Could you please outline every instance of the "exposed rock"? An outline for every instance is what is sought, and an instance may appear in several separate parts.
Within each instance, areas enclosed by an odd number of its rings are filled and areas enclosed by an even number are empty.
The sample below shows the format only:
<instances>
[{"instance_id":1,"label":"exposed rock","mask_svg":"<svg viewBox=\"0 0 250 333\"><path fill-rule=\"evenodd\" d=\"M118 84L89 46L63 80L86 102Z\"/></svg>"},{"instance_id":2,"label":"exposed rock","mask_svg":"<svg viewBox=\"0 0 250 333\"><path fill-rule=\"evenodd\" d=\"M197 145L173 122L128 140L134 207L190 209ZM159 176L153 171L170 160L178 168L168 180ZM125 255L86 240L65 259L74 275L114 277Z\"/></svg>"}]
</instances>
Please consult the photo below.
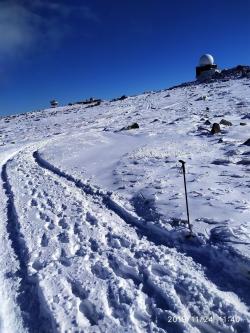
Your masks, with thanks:
<instances>
[{"instance_id":1,"label":"exposed rock","mask_svg":"<svg viewBox=\"0 0 250 333\"><path fill-rule=\"evenodd\" d=\"M240 122L241 127L242 126L246 126L247 124L248 123Z\"/></svg>"},{"instance_id":2,"label":"exposed rock","mask_svg":"<svg viewBox=\"0 0 250 333\"><path fill-rule=\"evenodd\" d=\"M220 122L221 125L230 126L232 126L232 123L231 122L226 120L227 119L222 119Z\"/></svg>"},{"instance_id":3,"label":"exposed rock","mask_svg":"<svg viewBox=\"0 0 250 333\"><path fill-rule=\"evenodd\" d=\"M123 100L127 99L127 96L126 95L122 95L119 99L119 100Z\"/></svg>"},{"instance_id":4,"label":"exposed rock","mask_svg":"<svg viewBox=\"0 0 250 333\"><path fill-rule=\"evenodd\" d=\"M203 101L207 100L208 97L205 95L201 96L200 97L196 99L196 101L200 101L203 100Z\"/></svg>"},{"instance_id":5,"label":"exposed rock","mask_svg":"<svg viewBox=\"0 0 250 333\"><path fill-rule=\"evenodd\" d=\"M91 98L81 101L73 102L75 103L69 103L72 105L78 104L82 105L86 105L94 103L94 104L101 105L99 104L103 101L101 99L97 99L92 97Z\"/></svg>"},{"instance_id":6,"label":"exposed rock","mask_svg":"<svg viewBox=\"0 0 250 333\"><path fill-rule=\"evenodd\" d=\"M229 160L227 159L217 159L213 161L212 164L219 165L228 165L229 164Z\"/></svg>"},{"instance_id":7,"label":"exposed rock","mask_svg":"<svg viewBox=\"0 0 250 333\"><path fill-rule=\"evenodd\" d=\"M126 95L123 95L117 98L112 99L111 102L120 101L122 101L128 98L127 97Z\"/></svg>"},{"instance_id":8,"label":"exposed rock","mask_svg":"<svg viewBox=\"0 0 250 333\"><path fill-rule=\"evenodd\" d=\"M218 123L214 123L213 125L210 133L212 134L216 134L220 132L221 132L220 125Z\"/></svg>"},{"instance_id":9,"label":"exposed rock","mask_svg":"<svg viewBox=\"0 0 250 333\"><path fill-rule=\"evenodd\" d=\"M248 159L243 159L239 161L236 163L239 165L250 165L250 160Z\"/></svg>"},{"instance_id":10,"label":"exposed rock","mask_svg":"<svg viewBox=\"0 0 250 333\"><path fill-rule=\"evenodd\" d=\"M134 123L126 127L124 127L121 129L119 130L121 131L125 130L138 129L139 127L138 123Z\"/></svg>"},{"instance_id":11,"label":"exposed rock","mask_svg":"<svg viewBox=\"0 0 250 333\"><path fill-rule=\"evenodd\" d=\"M211 122L208 120L207 119L204 123L204 125L211 125Z\"/></svg>"},{"instance_id":12,"label":"exposed rock","mask_svg":"<svg viewBox=\"0 0 250 333\"><path fill-rule=\"evenodd\" d=\"M101 100L97 100L99 101L96 101L92 104L89 105L85 108L91 108L92 107L99 106L101 104Z\"/></svg>"},{"instance_id":13,"label":"exposed rock","mask_svg":"<svg viewBox=\"0 0 250 333\"><path fill-rule=\"evenodd\" d=\"M233 79L242 78L242 76L246 77L250 77L250 66L240 65L239 66L229 69L225 69L223 70L219 73L215 73L214 77L212 79L208 79L207 82L216 82L220 81L225 82L229 80L229 79ZM204 82L200 83L196 81L191 81L193 82L188 82L177 85L166 90L170 91L173 90L177 88L186 87L190 87L195 86L199 84L204 84Z\"/></svg>"},{"instance_id":14,"label":"exposed rock","mask_svg":"<svg viewBox=\"0 0 250 333\"><path fill-rule=\"evenodd\" d=\"M242 116L242 119L250 119L250 113L246 114L243 118Z\"/></svg>"},{"instance_id":15,"label":"exposed rock","mask_svg":"<svg viewBox=\"0 0 250 333\"><path fill-rule=\"evenodd\" d=\"M243 144L249 146L250 146L250 138L243 143Z\"/></svg>"}]
</instances>

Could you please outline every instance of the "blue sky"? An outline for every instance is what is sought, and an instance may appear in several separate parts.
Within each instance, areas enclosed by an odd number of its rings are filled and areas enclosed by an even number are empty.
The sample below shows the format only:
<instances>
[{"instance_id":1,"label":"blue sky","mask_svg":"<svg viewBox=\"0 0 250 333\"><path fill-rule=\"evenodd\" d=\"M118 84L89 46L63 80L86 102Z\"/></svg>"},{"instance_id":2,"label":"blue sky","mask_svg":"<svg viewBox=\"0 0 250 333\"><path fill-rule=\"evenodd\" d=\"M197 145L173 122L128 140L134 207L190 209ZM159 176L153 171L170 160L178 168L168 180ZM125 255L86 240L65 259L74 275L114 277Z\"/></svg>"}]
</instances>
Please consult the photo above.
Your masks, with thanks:
<instances>
[{"instance_id":1,"label":"blue sky","mask_svg":"<svg viewBox=\"0 0 250 333\"><path fill-rule=\"evenodd\" d=\"M128 95L150 90L166 88L176 84L194 79L196 65L201 54L210 53L214 55L216 63L222 68L232 67L238 64L250 64L250 0L86 0L0 0L0 115L25 112L47 107L51 99L57 99L61 105L90 97L111 98L124 94Z\"/></svg>"}]
</instances>

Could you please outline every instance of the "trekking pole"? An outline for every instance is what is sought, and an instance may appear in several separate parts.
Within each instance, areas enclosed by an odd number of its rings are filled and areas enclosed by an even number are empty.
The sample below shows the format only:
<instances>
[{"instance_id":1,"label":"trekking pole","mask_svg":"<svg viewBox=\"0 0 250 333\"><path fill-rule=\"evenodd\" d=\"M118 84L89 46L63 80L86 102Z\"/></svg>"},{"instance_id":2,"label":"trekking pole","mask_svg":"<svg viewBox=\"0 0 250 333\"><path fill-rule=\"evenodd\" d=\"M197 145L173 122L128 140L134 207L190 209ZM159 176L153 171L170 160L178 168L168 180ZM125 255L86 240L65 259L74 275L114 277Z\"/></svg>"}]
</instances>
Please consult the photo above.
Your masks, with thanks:
<instances>
[{"instance_id":1,"label":"trekking pole","mask_svg":"<svg viewBox=\"0 0 250 333\"><path fill-rule=\"evenodd\" d=\"M186 205L187 217L188 227L190 232L190 236L192 236L193 235L192 228L190 221L189 211L188 200L187 194L186 177L185 163L183 160L179 160L179 161L182 165L182 168L184 180L185 193Z\"/></svg>"}]
</instances>

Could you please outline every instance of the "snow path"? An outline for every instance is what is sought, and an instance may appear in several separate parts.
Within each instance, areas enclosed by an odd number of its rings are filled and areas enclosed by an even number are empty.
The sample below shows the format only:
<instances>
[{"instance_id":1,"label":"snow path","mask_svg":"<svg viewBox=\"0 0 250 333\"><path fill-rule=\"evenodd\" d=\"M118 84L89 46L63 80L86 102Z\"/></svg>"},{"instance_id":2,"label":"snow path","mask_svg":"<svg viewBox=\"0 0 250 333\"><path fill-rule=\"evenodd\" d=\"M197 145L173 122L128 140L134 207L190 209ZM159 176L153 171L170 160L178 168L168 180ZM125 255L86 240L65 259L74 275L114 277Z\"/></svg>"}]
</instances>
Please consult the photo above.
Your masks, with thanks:
<instances>
[{"instance_id":1,"label":"snow path","mask_svg":"<svg viewBox=\"0 0 250 333\"><path fill-rule=\"evenodd\" d=\"M80 327L86 332L134 332L142 332L146 330L158 332L162 329L166 329L170 332L219 332L227 332L230 326L236 333L241 326L244 332L248 332L248 310L235 294L223 292L205 278L202 267L194 263L192 259L165 246L153 236L154 243L142 236L149 238L149 230L137 222L137 229L130 227L137 221L128 213L101 191L97 192L57 170L41 159L38 152L31 149L26 149L4 165L2 176L9 199L8 204L16 214L8 213L9 223L14 221L15 227L9 227L10 236L17 256L20 262L21 286L25 290L31 280L35 287L30 290L32 300L39 293L36 301L43 312L31 315L29 304L20 301L22 313L29 313L27 326L32 332L32 327L41 320L41 315L47 316L46 327L40 331L48 332L51 327L59 332L70 331ZM192 321L192 316L209 316L213 315L213 322L204 323ZM241 324L223 322L223 316L234 316L241 318ZM171 319L185 317L185 321L173 322ZM25 260L19 257L24 250ZM206 298L206 307L202 304Z\"/></svg>"},{"instance_id":2,"label":"snow path","mask_svg":"<svg viewBox=\"0 0 250 333\"><path fill-rule=\"evenodd\" d=\"M25 244L23 235L20 231L20 225L14 202L14 196L8 177L6 169L8 164L4 164L2 168L1 176L3 184L3 187L8 198L7 203L7 219L8 217L7 231L15 253L20 265L16 275L20 280L19 293L17 298L17 302L22 312L26 316L23 316L24 326L33 331L43 331L52 332L52 326L50 320L48 320L46 312L44 310L40 300L39 284L35 275L31 278L28 273L28 269L27 265L29 256L29 252Z\"/></svg>"},{"instance_id":3,"label":"snow path","mask_svg":"<svg viewBox=\"0 0 250 333\"><path fill-rule=\"evenodd\" d=\"M10 239L8 230L10 226L8 216L10 213L9 207L10 199L6 190L6 185L3 181L4 166L6 162L18 153L21 150L11 149L8 151L3 153L1 157L1 171L0 184L1 182L0 191L0 200L1 204L0 217L1 222L0 225L0 246L1 250L0 263L0 292L1 296L0 317L0 331L3 332L19 333L27 331L24 326L19 304L17 304L17 300L20 295L20 263L16 255L15 250L13 247L12 240Z\"/></svg>"},{"instance_id":4,"label":"snow path","mask_svg":"<svg viewBox=\"0 0 250 333\"><path fill-rule=\"evenodd\" d=\"M250 265L249 210L249 147L243 144L249 137L249 79L240 79L176 88L172 90L147 93L115 102L103 101L99 106L91 108L78 105L68 106L20 115L0 118L1 159L0 196L1 205L0 214L0 292L1 296L0 333L52 332L121 333L125 332L194 333L250 333L249 269ZM196 238L186 240L185 213L183 190L183 178L178 163L179 158L187 160L187 176L191 217ZM222 125L222 132L215 136L209 135L210 123L219 122L224 118L232 122L232 126ZM128 131L119 130L137 121L140 129Z\"/></svg>"},{"instance_id":5,"label":"snow path","mask_svg":"<svg viewBox=\"0 0 250 333\"><path fill-rule=\"evenodd\" d=\"M121 206L116 200L112 198L110 194L103 191L81 181L61 170L42 158L38 151L34 151L33 155L39 166L54 173L60 177L64 178L73 183L74 186L83 190L86 195L99 196L106 208L110 210L117 215L128 224L136 228L140 235L145 237L156 245L164 245L172 248L176 248L180 251L192 257L194 261L202 265L205 269L206 276L222 290L232 291L238 295L249 307L250 305L249 282L248 272L250 264L248 260L239 255L231 248L224 249L223 245L214 247L212 243L206 242L204 238L191 240L185 240L186 231L184 229L177 237L170 232L154 225L148 217L152 217L152 208L144 203L137 203L138 206L143 207L143 211L140 218L133 215Z\"/></svg>"}]
</instances>

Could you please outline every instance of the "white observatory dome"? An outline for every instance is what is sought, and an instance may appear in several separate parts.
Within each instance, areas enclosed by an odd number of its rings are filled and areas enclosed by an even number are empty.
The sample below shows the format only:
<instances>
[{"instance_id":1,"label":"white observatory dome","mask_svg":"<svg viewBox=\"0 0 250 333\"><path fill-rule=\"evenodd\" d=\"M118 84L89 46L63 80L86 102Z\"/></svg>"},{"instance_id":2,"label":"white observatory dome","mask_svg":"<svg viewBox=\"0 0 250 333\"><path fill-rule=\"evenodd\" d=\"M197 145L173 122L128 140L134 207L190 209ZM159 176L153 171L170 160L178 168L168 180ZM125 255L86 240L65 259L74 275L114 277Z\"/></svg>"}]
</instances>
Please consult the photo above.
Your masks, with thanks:
<instances>
[{"instance_id":1,"label":"white observatory dome","mask_svg":"<svg viewBox=\"0 0 250 333\"><path fill-rule=\"evenodd\" d=\"M200 58L199 62L199 66L213 65L214 64L214 60L213 56L209 54L204 54L206 55L202 55Z\"/></svg>"}]
</instances>

